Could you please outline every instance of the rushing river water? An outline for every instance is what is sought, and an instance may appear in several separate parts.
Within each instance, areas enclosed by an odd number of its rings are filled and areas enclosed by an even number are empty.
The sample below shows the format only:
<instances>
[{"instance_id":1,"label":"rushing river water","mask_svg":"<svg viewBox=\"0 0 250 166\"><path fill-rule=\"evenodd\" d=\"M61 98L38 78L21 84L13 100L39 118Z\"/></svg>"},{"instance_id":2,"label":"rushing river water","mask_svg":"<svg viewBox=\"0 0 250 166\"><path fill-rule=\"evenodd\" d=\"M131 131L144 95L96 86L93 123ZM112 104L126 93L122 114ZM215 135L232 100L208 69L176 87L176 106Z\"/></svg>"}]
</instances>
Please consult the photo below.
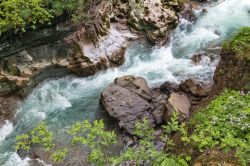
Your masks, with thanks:
<instances>
[{"instance_id":1,"label":"rushing river water","mask_svg":"<svg viewBox=\"0 0 250 166\"><path fill-rule=\"evenodd\" d=\"M24 133L37 125L40 121L45 120L59 142L66 143L69 141L63 136L68 127L77 121L81 121L85 119L93 120L101 117L99 106L99 100L101 91L117 77L130 74L146 78L151 87L156 86L166 81L178 83L187 78L192 78L207 82L211 81L216 66L216 62L211 62L206 58L201 64L197 65L192 64L190 59L193 54L204 50L208 47L214 47L233 34L242 26L250 26L250 0L227 0L214 7L207 7L208 13L202 15L200 11L195 11L199 19L193 24L185 20L181 20L181 22L174 32L170 44L159 48L154 48L147 44L140 42L131 43L126 52L126 63L120 67L101 72L92 77L84 78L77 78L72 76L68 76L60 79L46 80L34 89L32 93L23 101L17 111L14 124L8 121L0 130L0 165L9 166L20 166L29 165L29 159L20 159L14 149L15 135Z\"/></svg>"}]
</instances>

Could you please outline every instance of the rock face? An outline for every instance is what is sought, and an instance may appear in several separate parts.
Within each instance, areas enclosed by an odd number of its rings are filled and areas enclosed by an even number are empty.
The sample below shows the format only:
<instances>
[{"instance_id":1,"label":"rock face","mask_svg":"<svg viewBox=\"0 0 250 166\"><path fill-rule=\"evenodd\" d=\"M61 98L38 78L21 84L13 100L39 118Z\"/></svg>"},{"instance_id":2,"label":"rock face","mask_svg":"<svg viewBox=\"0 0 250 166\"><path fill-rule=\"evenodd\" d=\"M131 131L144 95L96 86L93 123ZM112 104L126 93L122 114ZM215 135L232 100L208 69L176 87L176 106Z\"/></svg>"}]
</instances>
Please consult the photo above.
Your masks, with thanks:
<instances>
[{"instance_id":1,"label":"rock face","mask_svg":"<svg viewBox=\"0 0 250 166\"><path fill-rule=\"evenodd\" d=\"M166 104L166 110L164 116L164 120L167 121L168 121L173 113L173 112L177 112L180 113L179 117L179 121L183 121L189 118L189 114L191 106L188 96L184 94L174 93L172 93L169 98Z\"/></svg>"},{"instance_id":2,"label":"rock face","mask_svg":"<svg viewBox=\"0 0 250 166\"><path fill-rule=\"evenodd\" d=\"M150 128L155 126L155 121L152 112L151 97L150 90L144 78L139 77L129 76L119 78L115 79L114 83L112 83L102 92L101 96L101 100L104 107L108 114L114 118L118 121L120 127L124 129L128 132L132 134L135 126L136 121L141 120L145 118L148 120Z\"/></svg>"},{"instance_id":3,"label":"rock face","mask_svg":"<svg viewBox=\"0 0 250 166\"><path fill-rule=\"evenodd\" d=\"M68 36L68 31L62 31L61 33L57 26L38 30L40 31L28 32L21 37L17 37L16 41L10 40L5 40L4 42L0 43L2 48L0 51L1 54L0 59L0 96L8 94L14 91L18 91L23 95L27 94L32 88L47 77L53 77L71 73L81 76L87 76L95 74L98 71L123 64L124 56L128 38L133 38L133 36L128 33L120 33L117 29L112 28L109 35L103 36L97 44L98 47L94 47L94 44L90 42L83 43L84 39L76 43L67 41L72 35L65 37L65 32ZM6 41L8 46L9 47L4 47ZM24 39L24 43L22 43L22 39ZM31 32L33 35L29 36ZM117 40L120 42L115 42Z\"/></svg>"},{"instance_id":4,"label":"rock face","mask_svg":"<svg viewBox=\"0 0 250 166\"><path fill-rule=\"evenodd\" d=\"M233 54L229 48L223 48L221 54L221 59L216 69L214 76L214 83L213 90L222 90L223 88L227 88L231 89L240 90L250 91L250 56L249 52L245 52L244 55L239 55L241 54L235 55L234 52Z\"/></svg>"}]
</instances>

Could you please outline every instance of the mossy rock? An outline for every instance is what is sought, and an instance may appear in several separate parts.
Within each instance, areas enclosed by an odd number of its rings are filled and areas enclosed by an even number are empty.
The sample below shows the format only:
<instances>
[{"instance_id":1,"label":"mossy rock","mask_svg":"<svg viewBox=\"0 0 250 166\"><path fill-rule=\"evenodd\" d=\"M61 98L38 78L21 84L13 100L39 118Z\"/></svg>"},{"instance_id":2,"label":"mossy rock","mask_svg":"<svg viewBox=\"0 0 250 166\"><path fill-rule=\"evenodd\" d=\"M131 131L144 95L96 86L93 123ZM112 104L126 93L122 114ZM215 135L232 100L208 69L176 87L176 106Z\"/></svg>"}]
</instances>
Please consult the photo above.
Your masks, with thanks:
<instances>
[{"instance_id":1,"label":"mossy rock","mask_svg":"<svg viewBox=\"0 0 250 166\"><path fill-rule=\"evenodd\" d=\"M242 27L235 36L234 36L229 40L225 42L224 41L223 48L225 50L230 50L235 56L238 60L245 60L250 61L250 27Z\"/></svg>"}]
</instances>

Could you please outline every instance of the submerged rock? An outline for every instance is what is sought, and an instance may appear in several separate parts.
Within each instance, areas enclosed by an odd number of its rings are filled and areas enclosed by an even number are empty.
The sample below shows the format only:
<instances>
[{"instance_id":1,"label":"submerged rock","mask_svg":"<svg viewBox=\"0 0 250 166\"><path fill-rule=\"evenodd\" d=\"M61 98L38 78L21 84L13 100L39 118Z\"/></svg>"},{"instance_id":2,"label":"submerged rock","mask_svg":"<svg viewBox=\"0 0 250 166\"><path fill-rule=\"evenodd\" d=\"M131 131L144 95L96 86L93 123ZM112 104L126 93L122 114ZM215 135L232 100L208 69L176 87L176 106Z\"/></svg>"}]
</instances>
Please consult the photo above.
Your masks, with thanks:
<instances>
[{"instance_id":1,"label":"submerged rock","mask_svg":"<svg viewBox=\"0 0 250 166\"><path fill-rule=\"evenodd\" d=\"M112 83L102 92L101 97L102 104L109 115L116 119L118 122L120 127L124 129L128 132L132 134L135 127L135 123L143 119L147 119L150 127L155 127L155 122L154 118L152 114L151 97L150 90L148 86L146 80L141 77L127 76L115 79L114 83Z\"/></svg>"}]
</instances>

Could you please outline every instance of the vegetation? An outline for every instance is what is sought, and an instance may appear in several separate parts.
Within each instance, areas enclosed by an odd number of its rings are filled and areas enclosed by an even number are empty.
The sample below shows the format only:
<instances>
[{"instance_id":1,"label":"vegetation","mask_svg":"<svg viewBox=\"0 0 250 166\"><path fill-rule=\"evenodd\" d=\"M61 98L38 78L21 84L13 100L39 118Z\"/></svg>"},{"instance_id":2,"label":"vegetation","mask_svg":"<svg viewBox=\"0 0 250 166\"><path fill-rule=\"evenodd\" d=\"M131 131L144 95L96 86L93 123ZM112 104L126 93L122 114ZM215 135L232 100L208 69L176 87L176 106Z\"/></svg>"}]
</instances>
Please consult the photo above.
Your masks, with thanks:
<instances>
[{"instance_id":1,"label":"vegetation","mask_svg":"<svg viewBox=\"0 0 250 166\"><path fill-rule=\"evenodd\" d=\"M107 149L109 146L116 143L116 136L114 132L113 131L109 132L104 130L104 125L103 120L97 121L97 120L92 124L90 124L87 120L85 121L79 124L79 122L74 125L70 128L69 133L73 136L72 143L73 145L80 144L86 145L90 150L89 157L89 161L95 165L101 166L111 162L111 158L109 156Z\"/></svg>"},{"instance_id":2,"label":"vegetation","mask_svg":"<svg viewBox=\"0 0 250 166\"><path fill-rule=\"evenodd\" d=\"M225 91L223 93L210 103L208 107L204 109L199 112L193 117L191 122L194 128L192 135L190 137L190 141L195 145L202 151L208 148L219 147L227 152L227 151L231 150L236 149L235 155L239 158L241 162L245 165L250 163L250 143L249 145L250 139L250 94L243 95L239 92L235 91Z\"/></svg>"},{"instance_id":3,"label":"vegetation","mask_svg":"<svg viewBox=\"0 0 250 166\"><path fill-rule=\"evenodd\" d=\"M78 122L69 129L69 134L72 135L72 145L83 145L87 146L90 150L88 158L90 163L101 166L104 165L118 165L125 162L130 161L138 165L145 163L157 166L162 165L185 166L189 165L186 163L191 159L188 157L184 158L172 155L171 153L166 153L161 150L157 150L154 144L155 142L154 129L148 127L148 121L144 120L141 122L136 123L135 134L141 138L137 147L132 148L130 147L126 149L118 156L113 156L109 153L107 149L112 145L116 145L116 134L112 131L105 131L104 124L102 120L96 121L92 124L87 121L84 121L81 123ZM54 147L53 138L52 134L48 130L45 123L41 123L33 130L27 134L17 136L17 140L16 147L17 150L22 149L26 151L29 151L33 145L40 145L51 152L52 152L52 147ZM60 150L54 151L52 155L52 160L57 163L61 162L69 152L66 148ZM174 125L171 121L169 124Z\"/></svg>"},{"instance_id":4,"label":"vegetation","mask_svg":"<svg viewBox=\"0 0 250 166\"><path fill-rule=\"evenodd\" d=\"M37 127L29 132L29 133L21 135L18 135L16 138L18 141L16 145L16 150L22 149L27 151L30 150L32 145L40 145L45 148L46 151L48 151L52 148L54 147L53 140L53 136L52 132L50 132L46 124L44 123L40 123Z\"/></svg>"},{"instance_id":5,"label":"vegetation","mask_svg":"<svg viewBox=\"0 0 250 166\"><path fill-rule=\"evenodd\" d=\"M154 129L150 128L148 124L148 121L144 119L142 122L137 122L135 128L135 132L134 132L137 136L141 138L137 147L135 148L127 148L123 153L122 151L121 155L113 160L113 163L118 165L124 162L129 161L133 161L136 165L140 165L144 163L155 166L186 166L188 165L187 161L191 159L187 156L185 159L179 156L176 156L170 153L166 153L162 150L158 150L155 145L155 138L154 133L155 133ZM174 145L170 143L170 139L162 139L161 142L166 143L168 148L173 147ZM175 118L176 117L178 118L178 115L171 119L176 123ZM171 126L172 126L176 125L171 123L170 121Z\"/></svg>"},{"instance_id":6,"label":"vegetation","mask_svg":"<svg viewBox=\"0 0 250 166\"><path fill-rule=\"evenodd\" d=\"M65 148L54 152L52 155L52 160L57 163L60 163L66 156L68 152L67 148Z\"/></svg>"},{"instance_id":7,"label":"vegetation","mask_svg":"<svg viewBox=\"0 0 250 166\"><path fill-rule=\"evenodd\" d=\"M109 26L109 22L100 16L97 9L95 7L102 1L96 0L2 0L0 3L0 34L8 30L14 30L23 32L29 27L36 29L37 25L46 23L51 25L51 20L56 17L65 14L63 13L68 13L72 19L72 21L81 31L83 27L86 27L87 35L93 42L97 41L100 35L105 35ZM111 11L110 9L106 11Z\"/></svg>"},{"instance_id":8,"label":"vegetation","mask_svg":"<svg viewBox=\"0 0 250 166\"><path fill-rule=\"evenodd\" d=\"M241 28L237 34L232 38L231 43L231 47L233 52L237 54L238 53L245 49L246 47L250 47L250 27L244 27L242 28Z\"/></svg>"},{"instance_id":9,"label":"vegetation","mask_svg":"<svg viewBox=\"0 0 250 166\"><path fill-rule=\"evenodd\" d=\"M65 12L72 13L72 10L76 8L79 4L81 0L3 0L0 4L0 34L10 29L25 31L25 29L29 26L34 29L36 28L37 24L43 24L47 23L50 24L51 18L52 20L55 16L59 16L61 15Z\"/></svg>"},{"instance_id":10,"label":"vegetation","mask_svg":"<svg viewBox=\"0 0 250 166\"><path fill-rule=\"evenodd\" d=\"M226 50L232 51L232 52L238 60L250 61L250 27L244 27L240 28L237 34L233 36L230 40L228 40L223 43L223 49Z\"/></svg>"},{"instance_id":11,"label":"vegetation","mask_svg":"<svg viewBox=\"0 0 250 166\"><path fill-rule=\"evenodd\" d=\"M8 30L9 29L20 29L25 32L25 27L30 24L35 30L35 25L39 23L42 24L46 22L49 22L52 17L53 17L51 11L45 8L44 4L43 4L42 0L2 0L2 2L0 2L0 33Z\"/></svg>"},{"instance_id":12,"label":"vegetation","mask_svg":"<svg viewBox=\"0 0 250 166\"><path fill-rule=\"evenodd\" d=\"M136 123L134 132L138 138L137 145L133 147L128 147L117 156L112 156L107 149L112 145L116 145L116 134L112 131L106 131L102 120L96 121L92 124L87 121L79 122L74 125L69 129L69 133L72 137L72 145L83 145L89 148L90 151L88 156L89 162L95 165L118 165L129 161L137 165L146 164L158 166L158 165L185 166L190 162L192 154L180 154L176 155L176 145L172 139L173 133L177 132L181 133L181 142L183 142L185 146L190 147L190 146L202 152L207 149L218 148L226 152L235 152L235 155L244 166L250 163L250 143L250 94L241 94L240 92L227 90L217 97L205 108L196 113L191 119L187 126L185 123L180 124L178 121L178 113L174 113L169 122L162 126L163 132L160 136L155 136L155 130L148 126L148 121L144 119L143 121ZM48 129L44 123L42 123L29 133L17 137L16 149L22 149L28 152L34 143L43 146L47 150L51 150L54 146L52 133ZM69 153L67 149L62 149L54 152L52 158L54 162L61 162L65 157ZM158 141L165 144L162 149L157 149L155 145ZM192 133L188 133L188 128L192 129Z\"/></svg>"}]
</instances>

